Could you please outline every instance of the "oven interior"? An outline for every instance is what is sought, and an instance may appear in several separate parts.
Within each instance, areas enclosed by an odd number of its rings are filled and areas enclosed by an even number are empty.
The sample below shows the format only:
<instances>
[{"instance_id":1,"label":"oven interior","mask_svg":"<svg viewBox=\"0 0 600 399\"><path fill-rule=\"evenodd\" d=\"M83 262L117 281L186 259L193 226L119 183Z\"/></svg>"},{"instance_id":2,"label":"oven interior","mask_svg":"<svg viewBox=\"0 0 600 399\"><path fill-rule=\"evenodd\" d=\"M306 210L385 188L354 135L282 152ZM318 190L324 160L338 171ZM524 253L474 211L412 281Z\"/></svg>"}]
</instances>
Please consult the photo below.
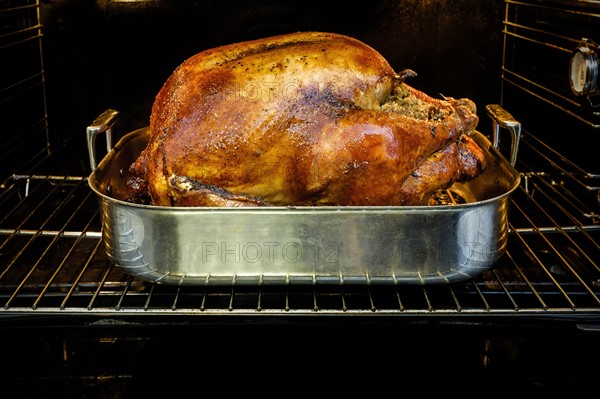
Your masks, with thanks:
<instances>
[{"instance_id":1,"label":"oven interior","mask_svg":"<svg viewBox=\"0 0 600 399\"><path fill-rule=\"evenodd\" d=\"M248 391L270 374L307 392L376 392L402 378L406 392L433 392L424 382L431 378L453 385L463 372L472 373L475 389L506 380L530 393L549 388L588 393L598 367L582 367L581 358L600 355L594 340L600 327L600 174L596 142L600 127L600 110L591 99L573 95L568 84L568 67L572 51L584 37L599 41L600 3L593 1L379 1L354 7L335 0L327 6L314 2L271 2L67 1L40 2L23 0L3 4L1 11L0 53L4 61L0 94L3 130L0 148L0 296L1 334L18 344L7 349L11 364L3 363L1 380L32 394L76 388L90 394L98 389L153 391L134 376L177 378L181 368L158 371L146 363L156 359L176 362L173 352L187 351L206 360L205 346L218 345L223 356L208 358L211 370L202 369L207 380L225 382L234 374ZM113 131L118 136L146 125L153 97L172 70L184 59L198 51L225 43L299 30L323 30L351 34L378 49L396 69L410 68L418 72L413 86L428 93L472 98L479 106L481 132L489 135L492 129L484 105L498 102L523 125L516 166L522 183L510 198L509 237L506 253L496 266L465 282L433 286L317 284L306 285L200 286L169 286L146 283L113 267L104 252L96 197L88 186L89 165L85 142L85 127L106 108L116 108L121 116ZM380 366L363 367L384 352L416 366L403 375ZM371 373L369 382L357 387L326 375L340 375L325 358L347 378ZM288 362L286 371L277 368L282 349L288 358L311 360L310 371ZM262 371L231 374L231 367L252 368L253 360ZM285 337L304 337L287 346ZM189 369L182 374L188 379L196 375ZM238 355L247 363L230 363ZM351 371L346 363L358 361Z\"/></svg>"}]
</instances>

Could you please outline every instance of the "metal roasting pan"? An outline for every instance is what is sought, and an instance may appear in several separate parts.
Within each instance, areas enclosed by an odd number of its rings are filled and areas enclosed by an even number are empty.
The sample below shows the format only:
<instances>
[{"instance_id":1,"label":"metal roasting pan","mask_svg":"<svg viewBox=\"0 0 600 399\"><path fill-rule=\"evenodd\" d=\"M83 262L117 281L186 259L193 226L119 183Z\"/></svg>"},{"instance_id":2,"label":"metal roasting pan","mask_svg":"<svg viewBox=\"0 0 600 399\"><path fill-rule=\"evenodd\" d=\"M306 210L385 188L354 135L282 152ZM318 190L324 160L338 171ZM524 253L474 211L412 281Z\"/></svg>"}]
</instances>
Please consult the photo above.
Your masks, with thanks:
<instances>
[{"instance_id":1,"label":"metal roasting pan","mask_svg":"<svg viewBox=\"0 0 600 399\"><path fill-rule=\"evenodd\" d=\"M483 173L467 183L453 185L450 191L466 199L467 203L429 206L407 206L363 207L347 206L238 208L204 207L163 207L129 203L124 200L128 168L149 141L149 128L143 128L126 134L113 148L111 142L112 127L118 116L118 111L109 110L98 117L86 130L92 172L88 179L90 187L98 196L101 213L103 239L106 251L113 263L127 273L145 281L176 285L330 284L444 284L465 280L493 266L504 253L507 240L509 196L520 184L520 176L514 168L520 136L520 124L497 104L485 107L494 124L492 142L476 130L471 135L486 152L488 165ZM499 127L512 132L509 161L499 151ZM99 133L106 133L108 154L97 165L95 141Z\"/></svg>"}]
</instances>

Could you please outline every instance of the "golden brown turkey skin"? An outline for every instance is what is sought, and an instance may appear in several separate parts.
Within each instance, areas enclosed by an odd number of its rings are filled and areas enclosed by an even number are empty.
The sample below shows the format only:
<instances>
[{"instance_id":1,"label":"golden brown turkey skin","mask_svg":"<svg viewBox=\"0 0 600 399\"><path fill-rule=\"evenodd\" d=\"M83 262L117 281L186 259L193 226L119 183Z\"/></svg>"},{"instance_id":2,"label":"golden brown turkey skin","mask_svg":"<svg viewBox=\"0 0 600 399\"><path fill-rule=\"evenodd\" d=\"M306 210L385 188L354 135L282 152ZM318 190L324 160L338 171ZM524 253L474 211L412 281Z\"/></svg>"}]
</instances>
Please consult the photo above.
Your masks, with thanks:
<instances>
[{"instance_id":1,"label":"golden brown turkey skin","mask_svg":"<svg viewBox=\"0 0 600 399\"><path fill-rule=\"evenodd\" d=\"M482 171L485 161L484 153L474 140L466 135L462 135L460 139L450 143L441 150L434 153L422 162L419 166L402 184L400 188L402 200L399 205L426 205L430 197L438 190L448 188L454 181L467 181L477 176Z\"/></svg>"},{"instance_id":2,"label":"golden brown turkey skin","mask_svg":"<svg viewBox=\"0 0 600 399\"><path fill-rule=\"evenodd\" d=\"M151 204L173 206L351 205L408 205L417 203L431 189L442 187L459 178L476 174L482 167L484 159L464 146L475 163L461 162L456 141L476 127L478 121L474 103L467 99L434 99L408 86L379 53L356 39L331 33L303 32L229 45L202 52L188 59L173 72L157 95L150 119L151 141L131 168L129 182L131 201L149 194ZM418 182L408 178L439 150L453 170L442 173L431 167L423 169ZM473 173L457 173L461 167Z\"/></svg>"}]
</instances>

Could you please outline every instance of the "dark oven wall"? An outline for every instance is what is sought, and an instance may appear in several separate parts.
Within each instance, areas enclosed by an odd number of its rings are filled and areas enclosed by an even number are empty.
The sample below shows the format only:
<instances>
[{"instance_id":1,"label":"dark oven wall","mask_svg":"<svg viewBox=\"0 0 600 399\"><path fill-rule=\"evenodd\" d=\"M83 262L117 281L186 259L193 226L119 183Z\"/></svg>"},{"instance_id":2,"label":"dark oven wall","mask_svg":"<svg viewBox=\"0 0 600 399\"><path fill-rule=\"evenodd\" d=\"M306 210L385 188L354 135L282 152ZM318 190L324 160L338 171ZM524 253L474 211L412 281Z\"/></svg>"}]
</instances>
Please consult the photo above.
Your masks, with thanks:
<instances>
[{"instance_id":1,"label":"dark oven wall","mask_svg":"<svg viewBox=\"0 0 600 399\"><path fill-rule=\"evenodd\" d=\"M498 0L465 0L449 2L444 0L370 1L356 4L343 1L202 1L73 1L44 1L41 8L44 31L44 58L46 75L50 132L54 139L74 135L83 143L83 130L105 108L111 107L121 111L117 135L147 125L154 97L170 73L189 56L208 48L239 41L295 31L310 30L328 31L351 35L369 44L385 56L396 70L411 68L419 75L409 83L434 96L469 97L478 104L482 128L488 128L483 112L486 104L499 101L499 81L502 50L501 30L503 2ZM85 159L78 164L85 169ZM84 170L74 174L88 173Z\"/></svg>"}]
</instances>

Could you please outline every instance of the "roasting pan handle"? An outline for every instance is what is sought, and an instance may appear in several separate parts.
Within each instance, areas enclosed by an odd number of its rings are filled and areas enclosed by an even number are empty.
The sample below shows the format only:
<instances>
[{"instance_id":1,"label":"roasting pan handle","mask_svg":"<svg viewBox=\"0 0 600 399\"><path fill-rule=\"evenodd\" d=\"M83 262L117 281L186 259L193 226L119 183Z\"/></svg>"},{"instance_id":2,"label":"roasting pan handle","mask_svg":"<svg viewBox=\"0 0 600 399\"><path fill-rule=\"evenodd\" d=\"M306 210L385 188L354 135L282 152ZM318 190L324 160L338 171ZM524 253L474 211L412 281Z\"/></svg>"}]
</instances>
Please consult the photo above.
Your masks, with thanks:
<instances>
[{"instance_id":1,"label":"roasting pan handle","mask_svg":"<svg viewBox=\"0 0 600 399\"><path fill-rule=\"evenodd\" d=\"M509 161L512 166L515 166L516 162L521 132L521 124L509 113L497 104L490 104L486 106L487 114L492 118L493 124L493 146L498 149L499 145L499 131L500 127L507 129L511 134L512 138Z\"/></svg>"},{"instance_id":2,"label":"roasting pan handle","mask_svg":"<svg viewBox=\"0 0 600 399\"><path fill-rule=\"evenodd\" d=\"M97 166L96 157L96 137L99 133L106 132L106 144L107 152L112 149L112 127L116 121L118 116L118 111L112 109L108 109L95 119L90 126L87 127L86 132L87 143L89 155L90 165L92 172L96 170Z\"/></svg>"}]
</instances>

